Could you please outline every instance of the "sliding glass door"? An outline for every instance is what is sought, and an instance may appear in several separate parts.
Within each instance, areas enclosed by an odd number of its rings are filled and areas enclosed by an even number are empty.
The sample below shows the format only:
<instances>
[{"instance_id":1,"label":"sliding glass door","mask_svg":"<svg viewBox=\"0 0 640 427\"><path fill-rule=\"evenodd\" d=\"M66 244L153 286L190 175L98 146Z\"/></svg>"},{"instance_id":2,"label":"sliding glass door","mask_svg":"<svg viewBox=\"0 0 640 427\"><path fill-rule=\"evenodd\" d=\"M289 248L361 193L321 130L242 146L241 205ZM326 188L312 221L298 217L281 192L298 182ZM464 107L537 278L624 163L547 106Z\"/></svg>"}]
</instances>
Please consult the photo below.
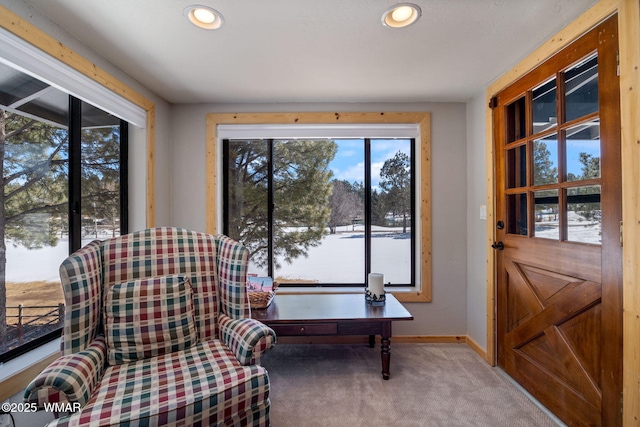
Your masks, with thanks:
<instances>
[{"instance_id":1,"label":"sliding glass door","mask_svg":"<svg viewBox=\"0 0 640 427\"><path fill-rule=\"evenodd\" d=\"M8 66L0 63L0 228L0 361L4 361L59 335L64 313L64 303L58 270L61 263L68 254L95 238L102 239L126 232L126 177L127 123L62 91Z\"/></svg>"}]
</instances>

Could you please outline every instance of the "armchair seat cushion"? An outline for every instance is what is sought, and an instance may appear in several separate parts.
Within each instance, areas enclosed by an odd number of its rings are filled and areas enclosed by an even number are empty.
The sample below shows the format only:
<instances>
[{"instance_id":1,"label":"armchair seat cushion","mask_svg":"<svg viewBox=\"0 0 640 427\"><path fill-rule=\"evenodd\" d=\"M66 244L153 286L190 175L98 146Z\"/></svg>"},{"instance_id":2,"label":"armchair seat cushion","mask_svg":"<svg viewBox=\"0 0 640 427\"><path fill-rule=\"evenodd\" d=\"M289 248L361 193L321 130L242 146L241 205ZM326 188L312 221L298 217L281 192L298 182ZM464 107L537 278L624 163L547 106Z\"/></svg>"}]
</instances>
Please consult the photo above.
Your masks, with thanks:
<instances>
[{"instance_id":1,"label":"armchair seat cushion","mask_svg":"<svg viewBox=\"0 0 640 427\"><path fill-rule=\"evenodd\" d=\"M87 404L78 412L56 421L58 426L90 425L100 426L123 425L220 426L249 425L259 426L268 425L268 378L266 370L258 365L242 366L231 351L219 340L204 341L188 349L166 354L132 363L111 366L106 369L101 384Z\"/></svg>"}]
</instances>

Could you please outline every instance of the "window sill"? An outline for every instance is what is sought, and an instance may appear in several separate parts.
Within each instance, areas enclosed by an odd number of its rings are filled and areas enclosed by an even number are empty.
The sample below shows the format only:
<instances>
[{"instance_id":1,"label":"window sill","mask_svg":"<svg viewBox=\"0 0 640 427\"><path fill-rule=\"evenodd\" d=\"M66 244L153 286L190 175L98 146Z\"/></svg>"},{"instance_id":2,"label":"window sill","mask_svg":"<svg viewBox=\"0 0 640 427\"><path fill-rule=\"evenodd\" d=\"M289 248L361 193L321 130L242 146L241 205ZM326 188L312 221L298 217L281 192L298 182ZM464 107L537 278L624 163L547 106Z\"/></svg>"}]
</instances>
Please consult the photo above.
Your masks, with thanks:
<instances>
[{"instance_id":1,"label":"window sill","mask_svg":"<svg viewBox=\"0 0 640 427\"><path fill-rule=\"evenodd\" d=\"M35 377L59 355L60 347L60 340L56 339L11 360L0 364L0 402L9 398L22 391L28 384Z\"/></svg>"},{"instance_id":2,"label":"window sill","mask_svg":"<svg viewBox=\"0 0 640 427\"><path fill-rule=\"evenodd\" d=\"M313 288L307 287L289 287L285 288L280 288L277 293L282 295L291 294L354 294L363 293L363 287L346 287L342 288L328 287L317 287ZM408 288L399 287L386 291L393 294L399 302L431 302L431 295L428 295L414 288Z\"/></svg>"}]
</instances>

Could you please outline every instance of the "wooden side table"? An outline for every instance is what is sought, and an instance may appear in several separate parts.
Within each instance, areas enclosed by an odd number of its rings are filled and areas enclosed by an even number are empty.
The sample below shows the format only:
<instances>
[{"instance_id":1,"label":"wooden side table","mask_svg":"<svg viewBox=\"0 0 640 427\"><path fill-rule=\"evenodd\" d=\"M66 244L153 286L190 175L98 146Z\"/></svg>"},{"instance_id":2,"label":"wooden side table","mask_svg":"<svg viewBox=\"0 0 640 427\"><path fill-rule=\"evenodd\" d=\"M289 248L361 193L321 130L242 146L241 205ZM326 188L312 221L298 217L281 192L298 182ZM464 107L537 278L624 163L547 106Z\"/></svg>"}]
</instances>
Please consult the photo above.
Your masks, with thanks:
<instances>
[{"instance_id":1,"label":"wooden side table","mask_svg":"<svg viewBox=\"0 0 640 427\"><path fill-rule=\"evenodd\" d=\"M392 334L392 321L400 321L413 320L413 316L402 306L392 294L386 293L386 303L382 306L373 306L365 302L364 294L295 294L277 295L271 305L265 309L252 309L252 318L259 320L272 328L280 336L328 336L351 335L368 335L370 347L374 346L376 334L381 336L381 345L382 375L386 381L390 377L390 338Z\"/></svg>"}]
</instances>

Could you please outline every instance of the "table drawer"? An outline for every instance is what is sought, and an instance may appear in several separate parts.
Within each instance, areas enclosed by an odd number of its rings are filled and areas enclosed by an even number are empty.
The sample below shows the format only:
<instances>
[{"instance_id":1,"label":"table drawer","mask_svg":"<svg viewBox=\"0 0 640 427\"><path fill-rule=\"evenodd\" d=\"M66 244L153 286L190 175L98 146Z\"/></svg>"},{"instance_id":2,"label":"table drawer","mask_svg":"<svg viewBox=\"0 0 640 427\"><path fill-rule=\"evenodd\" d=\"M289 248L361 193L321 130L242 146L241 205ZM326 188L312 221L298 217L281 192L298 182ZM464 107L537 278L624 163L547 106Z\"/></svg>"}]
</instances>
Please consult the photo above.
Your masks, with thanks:
<instances>
[{"instance_id":1,"label":"table drawer","mask_svg":"<svg viewBox=\"0 0 640 427\"><path fill-rule=\"evenodd\" d=\"M382 323L378 322L341 322L338 326L338 335L382 335L383 333Z\"/></svg>"},{"instance_id":2,"label":"table drawer","mask_svg":"<svg viewBox=\"0 0 640 427\"><path fill-rule=\"evenodd\" d=\"M298 336L321 335L333 335L337 334L337 323L324 323L320 324L287 324L285 325L281 324L269 325L276 333L276 335L289 336Z\"/></svg>"}]
</instances>

